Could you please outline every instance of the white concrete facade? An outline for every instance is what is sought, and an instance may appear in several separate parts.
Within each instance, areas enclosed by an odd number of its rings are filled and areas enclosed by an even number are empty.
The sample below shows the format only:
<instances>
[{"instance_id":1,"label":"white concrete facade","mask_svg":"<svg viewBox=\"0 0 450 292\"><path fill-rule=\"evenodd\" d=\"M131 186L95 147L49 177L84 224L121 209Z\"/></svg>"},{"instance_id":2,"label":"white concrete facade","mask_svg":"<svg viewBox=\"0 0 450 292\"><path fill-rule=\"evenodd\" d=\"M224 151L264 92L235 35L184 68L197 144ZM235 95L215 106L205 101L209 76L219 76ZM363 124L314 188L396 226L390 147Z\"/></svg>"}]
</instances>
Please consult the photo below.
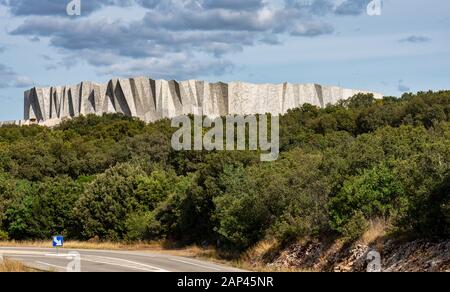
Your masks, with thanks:
<instances>
[{"instance_id":1,"label":"white concrete facade","mask_svg":"<svg viewBox=\"0 0 450 292\"><path fill-rule=\"evenodd\" d=\"M290 109L294 109L307 103L320 107L324 107L329 104L333 104L359 93L372 93L366 91L347 89L331 86L324 86L316 84L255 84L239 82L223 83L209 83L204 81L192 80L179 82L175 81L155 80L143 77L124 79L114 79L105 84L98 84L90 82L83 82L77 85L62 86L46 88L32 88L24 93L24 121L13 122L17 124L29 124L30 121L45 125L56 125L60 120L90 114L121 113L127 116L137 117L146 122L152 122L165 118L170 118L187 114L198 114L198 108L202 109L204 115L211 117L230 115L243 115L271 113L275 115L284 114ZM381 94L373 93L376 98L382 98Z\"/></svg>"}]
</instances>

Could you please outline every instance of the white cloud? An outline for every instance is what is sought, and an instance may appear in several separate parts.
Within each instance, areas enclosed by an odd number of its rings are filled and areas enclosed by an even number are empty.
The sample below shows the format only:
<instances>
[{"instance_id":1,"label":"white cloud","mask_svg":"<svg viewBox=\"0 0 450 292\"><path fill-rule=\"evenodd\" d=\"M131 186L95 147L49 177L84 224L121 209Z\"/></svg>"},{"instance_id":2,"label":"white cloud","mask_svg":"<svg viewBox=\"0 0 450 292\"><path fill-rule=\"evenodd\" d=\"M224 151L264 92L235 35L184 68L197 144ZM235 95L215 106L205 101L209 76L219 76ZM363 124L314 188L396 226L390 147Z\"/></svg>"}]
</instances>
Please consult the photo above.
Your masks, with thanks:
<instances>
[{"instance_id":1,"label":"white cloud","mask_svg":"<svg viewBox=\"0 0 450 292\"><path fill-rule=\"evenodd\" d=\"M33 81L29 77L20 75L18 74L11 68L2 64L0 64L0 88L9 88L13 87L18 88L28 87L33 85Z\"/></svg>"}]
</instances>

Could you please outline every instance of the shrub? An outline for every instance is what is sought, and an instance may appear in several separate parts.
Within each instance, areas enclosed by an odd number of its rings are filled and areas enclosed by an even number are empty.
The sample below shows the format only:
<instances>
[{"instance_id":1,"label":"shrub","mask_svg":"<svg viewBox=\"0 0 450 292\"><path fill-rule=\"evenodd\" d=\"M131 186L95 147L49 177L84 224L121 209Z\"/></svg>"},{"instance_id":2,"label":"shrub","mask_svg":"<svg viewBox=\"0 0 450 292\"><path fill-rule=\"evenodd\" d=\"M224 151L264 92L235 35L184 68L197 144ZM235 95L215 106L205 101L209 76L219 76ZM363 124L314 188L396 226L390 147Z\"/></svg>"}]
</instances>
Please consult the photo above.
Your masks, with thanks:
<instances>
[{"instance_id":1,"label":"shrub","mask_svg":"<svg viewBox=\"0 0 450 292\"><path fill-rule=\"evenodd\" d=\"M422 236L433 237L437 236L446 238L450 238L450 176L447 176L444 180L428 193L423 194L420 196L412 197L409 203L409 206L405 215L399 220L398 225L404 229L410 231L414 231L417 235Z\"/></svg>"},{"instance_id":2,"label":"shrub","mask_svg":"<svg viewBox=\"0 0 450 292\"><path fill-rule=\"evenodd\" d=\"M0 241L7 241L9 238L8 233L4 231L0 230Z\"/></svg>"},{"instance_id":3,"label":"shrub","mask_svg":"<svg viewBox=\"0 0 450 292\"><path fill-rule=\"evenodd\" d=\"M187 151L174 152L169 144L173 130L168 119L150 124L120 115L92 115L71 119L52 129L36 126L26 127L8 126L0 127L0 229L6 231L10 239L40 239L58 233L74 239L87 239L136 240L166 238L188 244L220 241L221 245L242 250L267 237L285 242L304 237L316 237L329 234L330 228L349 238L355 238L365 229L366 221L378 218L391 222L400 231L406 231L418 236L448 237L450 233L449 173L450 169L450 91L407 94L398 99L390 98L375 100L372 95L360 94L336 105L323 108L306 104L283 115L280 120L280 160L270 163L259 163L259 152L247 151L221 152Z\"/></svg>"},{"instance_id":4,"label":"shrub","mask_svg":"<svg viewBox=\"0 0 450 292\"><path fill-rule=\"evenodd\" d=\"M297 238L316 234L323 230L327 224L326 212L325 208L329 191L329 182L320 172L319 167L323 156L314 154L306 154L300 150L296 150L285 157L276 164L251 167L245 170L241 168L226 168L222 180L225 190L222 195L214 199L216 207L216 212L214 217L218 223L216 230L224 242L235 248L244 249L254 244L266 236L271 236L283 241L289 241Z\"/></svg>"},{"instance_id":5,"label":"shrub","mask_svg":"<svg viewBox=\"0 0 450 292\"><path fill-rule=\"evenodd\" d=\"M136 213L130 214L126 220L125 224L127 232L126 231L125 239L129 241L150 240L156 239L160 236L161 232L161 227L160 222L156 220L153 212L140 212Z\"/></svg>"},{"instance_id":6,"label":"shrub","mask_svg":"<svg viewBox=\"0 0 450 292\"><path fill-rule=\"evenodd\" d=\"M56 178L50 179L30 185L22 185L20 189L21 195L16 197L7 208L6 213L5 225L11 238L18 239L47 239L56 234L61 234L76 237L78 234L77 220L73 211L74 206L83 191L83 186L67 178Z\"/></svg>"},{"instance_id":7,"label":"shrub","mask_svg":"<svg viewBox=\"0 0 450 292\"><path fill-rule=\"evenodd\" d=\"M119 164L100 175L91 183L87 186L83 195L77 203L75 211L83 227L82 235L86 238L92 238L97 235L100 239L115 240L123 239L127 231L125 225L125 221L128 215L140 209L135 193L142 178L146 174L139 168L129 164Z\"/></svg>"},{"instance_id":8,"label":"shrub","mask_svg":"<svg viewBox=\"0 0 450 292\"><path fill-rule=\"evenodd\" d=\"M350 178L344 185L336 197L332 198L329 207L329 211L331 219L331 225L333 229L344 235L347 229L354 230L364 225L359 223L360 219L362 213L365 219L388 218L404 211L404 187L397 179L390 169L384 166L380 166L370 170L365 170L361 175Z\"/></svg>"},{"instance_id":9,"label":"shrub","mask_svg":"<svg viewBox=\"0 0 450 292\"><path fill-rule=\"evenodd\" d=\"M361 237L368 228L369 224L365 217L361 211L356 211L355 213L348 221L345 225L341 227L341 232L343 236L346 240L353 241L354 241Z\"/></svg>"}]
</instances>

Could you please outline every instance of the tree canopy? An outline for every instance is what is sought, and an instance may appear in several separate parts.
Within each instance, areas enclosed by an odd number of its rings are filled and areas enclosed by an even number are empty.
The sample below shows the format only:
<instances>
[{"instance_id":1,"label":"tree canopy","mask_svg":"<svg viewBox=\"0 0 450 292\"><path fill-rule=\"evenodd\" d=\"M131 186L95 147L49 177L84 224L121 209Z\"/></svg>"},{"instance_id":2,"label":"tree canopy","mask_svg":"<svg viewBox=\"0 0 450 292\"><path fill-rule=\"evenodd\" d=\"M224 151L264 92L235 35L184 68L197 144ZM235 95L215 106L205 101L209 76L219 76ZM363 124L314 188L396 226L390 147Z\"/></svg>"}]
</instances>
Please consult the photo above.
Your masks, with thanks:
<instances>
[{"instance_id":1,"label":"tree canopy","mask_svg":"<svg viewBox=\"0 0 450 292\"><path fill-rule=\"evenodd\" d=\"M378 101L371 95L359 95L323 109L307 104L280 117L281 157L276 162L259 162L259 153L248 151L224 152L191 151L177 152L170 147L173 132L168 119L150 124L119 115L87 116L67 121L53 129L36 126L4 126L0 128L0 239L44 239L58 233L73 239L85 240L95 237L105 240L148 240L165 239L185 243L213 243L225 248L243 250L263 239L270 237L285 241L328 234L356 238L366 229L369 221L379 218L390 221L397 232L405 232L420 237L448 237L450 233L450 91L408 93L400 98L387 97Z\"/></svg>"}]
</instances>

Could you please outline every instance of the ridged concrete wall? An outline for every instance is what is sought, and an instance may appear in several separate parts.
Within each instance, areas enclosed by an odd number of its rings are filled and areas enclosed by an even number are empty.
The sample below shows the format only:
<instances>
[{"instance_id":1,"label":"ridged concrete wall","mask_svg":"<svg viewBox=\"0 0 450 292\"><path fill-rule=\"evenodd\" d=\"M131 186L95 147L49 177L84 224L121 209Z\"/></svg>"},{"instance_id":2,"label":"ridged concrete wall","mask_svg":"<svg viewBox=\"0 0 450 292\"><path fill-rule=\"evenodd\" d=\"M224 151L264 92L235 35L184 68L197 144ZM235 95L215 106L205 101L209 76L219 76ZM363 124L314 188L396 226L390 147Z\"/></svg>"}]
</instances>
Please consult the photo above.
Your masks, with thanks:
<instances>
[{"instance_id":1,"label":"ridged concrete wall","mask_svg":"<svg viewBox=\"0 0 450 292\"><path fill-rule=\"evenodd\" d=\"M289 110L300 106L306 103L322 107L328 104L334 104L339 100L346 99L358 93L368 93L363 91L313 84L254 84L238 82L224 83L210 83L203 81L191 80L182 82L161 80L154 80L144 77L125 79L114 79L105 84L98 84L90 82L83 82L77 85L45 88L34 88L25 92L24 99L24 121L35 120L40 123L55 123L59 120L88 114L119 113L129 116L137 117L147 122L151 122L165 118L170 118L185 114L198 114L198 108L202 109L204 115L212 117L223 116L230 114L237 114L241 115L270 113L275 114L284 114ZM381 94L375 94L375 98L381 98Z\"/></svg>"}]
</instances>

